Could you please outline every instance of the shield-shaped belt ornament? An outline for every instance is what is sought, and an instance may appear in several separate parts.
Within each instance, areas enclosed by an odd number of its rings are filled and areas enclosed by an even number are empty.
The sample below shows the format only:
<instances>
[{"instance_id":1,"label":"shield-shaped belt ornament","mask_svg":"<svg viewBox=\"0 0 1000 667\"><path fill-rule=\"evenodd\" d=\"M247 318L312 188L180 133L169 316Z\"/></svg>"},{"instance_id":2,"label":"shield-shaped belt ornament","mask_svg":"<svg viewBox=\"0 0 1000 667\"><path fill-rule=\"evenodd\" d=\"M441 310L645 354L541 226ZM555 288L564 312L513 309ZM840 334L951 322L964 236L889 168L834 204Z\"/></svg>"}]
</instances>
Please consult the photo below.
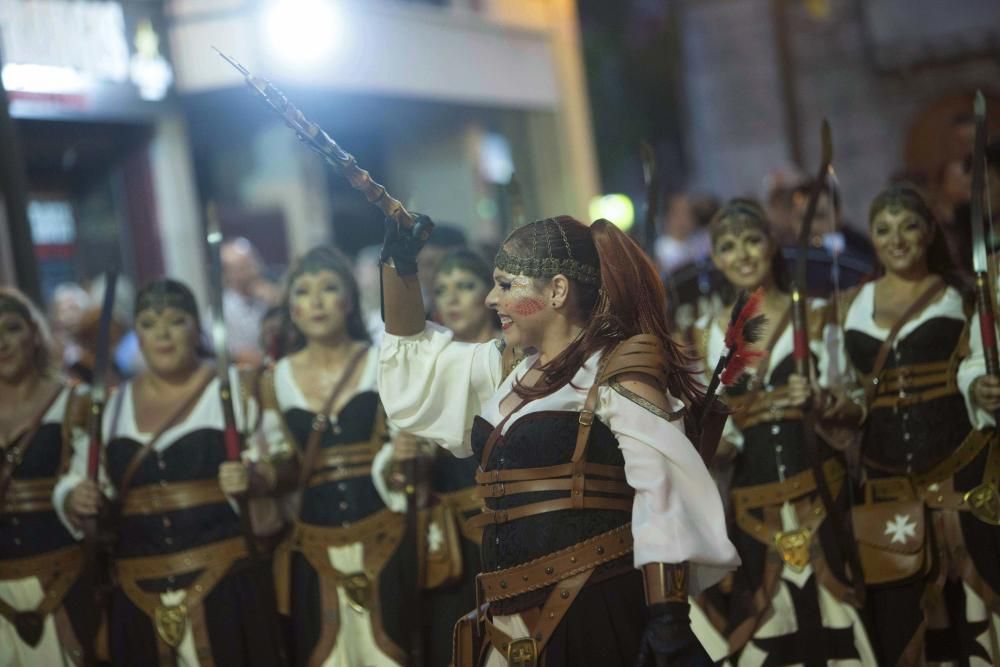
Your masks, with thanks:
<instances>
[{"instance_id":1,"label":"shield-shaped belt ornament","mask_svg":"<svg viewBox=\"0 0 1000 667\"><path fill-rule=\"evenodd\" d=\"M166 644L175 649L179 646L185 634L187 626L187 607L183 602L176 605L161 605L156 608L154 621L158 635Z\"/></svg>"},{"instance_id":2,"label":"shield-shaped belt ornament","mask_svg":"<svg viewBox=\"0 0 1000 667\"><path fill-rule=\"evenodd\" d=\"M775 545L784 562L796 572L802 572L809 562L809 550L811 539L811 531L805 527L796 530L776 532L774 539Z\"/></svg>"},{"instance_id":3,"label":"shield-shaped belt ornament","mask_svg":"<svg viewBox=\"0 0 1000 667\"><path fill-rule=\"evenodd\" d=\"M32 647L37 646L42 636L44 628L44 617L40 614L36 612L18 612L14 618L14 625L17 633L25 643Z\"/></svg>"},{"instance_id":4,"label":"shield-shaped belt ornament","mask_svg":"<svg viewBox=\"0 0 1000 667\"><path fill-rule=\"evenodd\" d=\"M990 482L984 482L966 493L964 499L974 516L985 523L996 526L1000 525L1000 494L994 484Z\"/></svg>"},{"instance_id":5,"label":"shield-shaped belt ornament","mask_svg":"<svg viewBox=\"0 0 1000 667\"><path fill-rule=\"evenodd\" d=\"M511 641L507 648L507 661L509 667L537 667L538 663L537 641L532 637L528 637Z\"/></svg>"},{"instance_id":6,"label":"shield-shaped belt ornament","mask_svg":"<svg viewBox=\"0 0 1000 667\"><path fill-rule=\"evenodd\" d=\"M372 588L370 578L363 572L354 573L345 576L342 585L348 597L348 603L356 612L361 613L370 607Z\"/></svg>"}]
</instances>

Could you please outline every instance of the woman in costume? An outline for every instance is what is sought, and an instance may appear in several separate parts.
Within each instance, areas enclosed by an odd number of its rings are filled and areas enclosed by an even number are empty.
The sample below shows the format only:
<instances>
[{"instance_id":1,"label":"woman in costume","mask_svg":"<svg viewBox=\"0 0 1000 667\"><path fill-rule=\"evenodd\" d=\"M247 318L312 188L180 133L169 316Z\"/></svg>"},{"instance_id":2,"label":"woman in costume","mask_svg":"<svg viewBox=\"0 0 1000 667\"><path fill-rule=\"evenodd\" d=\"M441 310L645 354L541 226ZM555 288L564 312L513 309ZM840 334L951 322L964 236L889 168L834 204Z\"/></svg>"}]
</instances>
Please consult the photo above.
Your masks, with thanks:
<instances>
[{"instance_id":1,"label":"woman in costume","mask_svg":"<svg viewBox=\"0 0 1000 667\"><path fill-rule=\"evenodd\" d=\"M1000 574L997 530L970 513L963 495L982 480L990 433L972 429L968 407L975 404L975 393L963 395L956 371L968 348L970 307L951 281L951 260L934 216L918 191L897 185L880 193L871 203L868 228L884 273L849 296L844 323L846 353L858 383L853 402L839 401L863 428L862 453L863 488L854 511L855 534L863 554L870 631L879 665L915 664L926 661L957 664L996 664L997 658L996 592Z\"/></svg>"},{"instance_id":2,"label":"woman in costume","mask_svg":"<svg viewBox=\"0 0 1000 667\"><path fill-rule=\"evenodd\" d=\"M190 289L175 280L153 281L136 295L135 326L147 370L120 387L108 403L104 418L106 494L115 500L117 512L115 558L116 586L111 599L109 641L112 662L117 665L280 665L276 616L251 562L234 495L247 487L241 463L227 463L223 434L225 422L216 370L201 358L198 308ZM96 513L100 495L92 482L81 482L86 453L77 449L73 468L60 482L54 495L57 506L64 506L71 526ZM233 372L234 404L238 424L245 423L248 410Z\"/></svg>"},{"instance_id":3,"label":"woman in costume","mask_svg":"<svg viewBox=\"0 0 1000 667\"><path fill-rule=\"evenodd\" d=\"M376 666L405 664L404 646L409 642L401 625L400 590L404 563L398 548L403 538L403 517L387 508L388 493L383 474L392 453L383 411L376 386L377 349L371 347L359 307L358 289L349 261L334 249L320 246L303 255L288 272L283 307L290 348L261 378L259 388L264 413L262 425L274 457L290 459L291 466L279 465L298 496L291 511L294 521L293 534L275 557L280 606L290 617L294 665Z\"/></svg>"},{"instance_id":4,"label":"woman in costume","mask_svg":"<svg viewBox=\"0 0 1000 667\"><path fill-rule=\"evenodd\" d=\"M567 216L525 225L509 235L496 259L493 286L486 304L498 312L507 345L536 348L505 379L500 350L492 343L456 343L450 331L424 321L416 270L420 223L408 231L389 224L382 258L386 325L379 375L388 415L400 428L436 441L461 457L474 456L482 468L475 476L486 507L471 523L483 529L479 587L490 606L487 617L460 623L456 630L456 666L481 664L477 635L489 643L481 654L487 665L602 665L653 664L655 654L681 664L712 664L689 628L687 594L713 584L739 561L726 535L722 502L695 448L684 434L684 402L700 409L701 398L686 355L665 332L665 295L655 270L635 243L607 221L599 220L589 227Z\"/></svg>"},{"instance_id":5,"label":"woman in costume","mask_svg":"<svg viewBox=\"0 0 1000 667\"><path fill-rule=\"evenodd\" d=\"M52 502L52 491L75 445L84 446L87 440L80 415L87 413L82 388L69 386L59 380L51 367L45 324L23 293L0 287L0 499L0 665L81 664L98 627L91 587L83 573L84 555L75 538L60 521Z\"/></svg>"},{"instance_id":6,"label":"woman in costume","mask_svg":"<svg viewBox=\"0 0 1000 667\"><path fill-rule=\"evenodd\" d=\"M743 566L722 586L713 587L698 601L726 645L709 648L713 656L729 655L732 665L792 665L820 659L826 664L874 664L874 656L859 615L844 564L845 541L818 492L811 459L817 456L830 494L840 513L849 512L845 458L816 434L811 434L814 453L808 451L802 407L810 397L810 379L797 374L793 354L792 303L784 261L764 210L753 200L734 199L717 212L711 221L712 261L736 290L761 291L762 312L768 320L761 337L764 354L754 372L727 389L725 401L733 411L724 434L724 445L735 449L730 494L734 522L733 537ZM809 345L819 387L827 387L831 374L824 342L825 303L815 299L807 308ZM725 320L705 317L696 326L696 340L704 359L717 360L724 345Z\"/></svg>"}]
</instances>

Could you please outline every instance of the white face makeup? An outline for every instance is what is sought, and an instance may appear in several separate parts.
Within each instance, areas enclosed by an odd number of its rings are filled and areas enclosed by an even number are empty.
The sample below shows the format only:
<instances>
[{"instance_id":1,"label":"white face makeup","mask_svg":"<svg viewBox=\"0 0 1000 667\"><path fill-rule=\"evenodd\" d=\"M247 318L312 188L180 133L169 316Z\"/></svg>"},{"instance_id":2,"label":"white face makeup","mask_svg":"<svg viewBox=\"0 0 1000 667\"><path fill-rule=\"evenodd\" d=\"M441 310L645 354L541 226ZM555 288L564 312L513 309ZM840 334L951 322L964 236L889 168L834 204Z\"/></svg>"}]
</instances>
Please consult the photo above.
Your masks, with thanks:
<instances>
[{"instance_id":1,"label":"white face makeup","mask_svg":"<svg viewBox=\"0 0 1000 667\"><path fill-rule=\"evenodd\" d=\"M537 347L542 338L542 334L551 317L552 311L538 282L526 276L510 274L498 269L494 271L494 287L486 297L486 305L498 313L505 340L509 345L523 347Z\"/></svg>"},{"instance_id":2,"label":"white face makeup","mask_svg":"<svg viewBox=\"0 0 1000 667\"><path fill-rule=\"evenodd\" d=\"M295 279L291 286L288 305L292 321L307 339L325 339L341 334L346 326L347 316L350 311L351 303L342 278L335 271L323 270L302 274Z\"/></svg>"},{"instance_id":3,"label":"white face makeup","mask_svg":"<svg viewBox=\"0 0 1000 667\"><path fill-rule=\"evenodd\" d=\"M477 275L465 269L455 268L444 273L440 273L435 277L434 286L435 307L444 325L454 332L456 340L470 340L488 327L493 316L483 303L490 288Z\"/></svg>"}]
</instances>

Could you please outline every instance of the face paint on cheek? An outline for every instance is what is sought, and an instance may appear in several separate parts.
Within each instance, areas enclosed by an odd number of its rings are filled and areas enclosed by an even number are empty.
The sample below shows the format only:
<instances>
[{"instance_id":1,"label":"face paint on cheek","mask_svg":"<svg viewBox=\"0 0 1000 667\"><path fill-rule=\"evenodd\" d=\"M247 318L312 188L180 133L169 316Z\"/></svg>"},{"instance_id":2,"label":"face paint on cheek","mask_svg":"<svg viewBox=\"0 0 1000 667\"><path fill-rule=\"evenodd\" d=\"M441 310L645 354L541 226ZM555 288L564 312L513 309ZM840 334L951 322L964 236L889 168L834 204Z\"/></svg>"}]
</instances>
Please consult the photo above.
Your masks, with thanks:
<instances>
[{"instance_id":1,"label":"face paint on cheek","mask_svg":"<svg viewBox=\"0 0 1000 667\"><path fill-rule=\"evenodd\" d=\"M524 317L531 316L545 309L544 303L539 299L527 297L520 299L514 303L512 310L515 314Z\"/></svg>"}]
</instances>

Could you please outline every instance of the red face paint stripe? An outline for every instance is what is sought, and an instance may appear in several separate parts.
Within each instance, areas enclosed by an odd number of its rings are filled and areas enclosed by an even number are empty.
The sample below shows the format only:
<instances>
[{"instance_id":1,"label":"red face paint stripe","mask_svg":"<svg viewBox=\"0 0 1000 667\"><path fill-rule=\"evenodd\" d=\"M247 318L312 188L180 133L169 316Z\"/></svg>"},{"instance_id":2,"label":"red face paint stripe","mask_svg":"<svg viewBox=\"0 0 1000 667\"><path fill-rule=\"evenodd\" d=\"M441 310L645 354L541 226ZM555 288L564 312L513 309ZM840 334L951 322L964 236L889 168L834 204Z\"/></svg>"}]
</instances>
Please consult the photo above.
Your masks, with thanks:
<instances>
[{"instance_id":1,"label":"red face paint stripe","mask_svg":"<svg viewBox=\"0 0 1000 667\"><path fill-rule=\"evenodd\" d=\"M545 309L545 305L540 300L532 298L524 298L515 303L512 309L514 313L520 316L531 316Z\"/></svg>"}]
</instances>

